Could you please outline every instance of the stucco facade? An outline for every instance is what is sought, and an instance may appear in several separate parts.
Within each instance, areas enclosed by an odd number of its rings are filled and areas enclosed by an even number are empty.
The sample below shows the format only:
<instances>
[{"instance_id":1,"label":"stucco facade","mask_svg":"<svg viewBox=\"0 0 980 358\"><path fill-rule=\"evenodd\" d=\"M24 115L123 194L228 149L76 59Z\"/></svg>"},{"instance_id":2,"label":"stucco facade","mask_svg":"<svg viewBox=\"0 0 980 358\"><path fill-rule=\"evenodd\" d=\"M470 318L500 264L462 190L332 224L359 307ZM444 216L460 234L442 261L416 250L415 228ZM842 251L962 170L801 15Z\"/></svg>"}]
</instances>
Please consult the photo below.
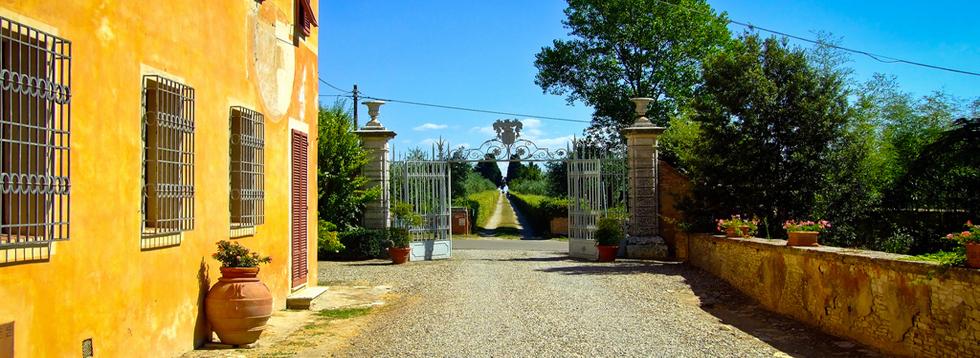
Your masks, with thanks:
<instances>
[{"instance_id":1,"label":"stucco facade","mask_svg":"<svg viewBox=\"0 0 980 358\"><path fill-rule=\"evenodd\" d=\"M8 0L0 3L1 17L71 41L70 227L68 240L29 246L0 246L0 325L13 322L15 357L83 357L83 342L89 340L95 357L170 357L202 345L210 335L202 304L208 289L220 276L218 262L210 258L219 239L232 239L273 259L272 263L263 265L259 277L272 290L275 310L285 308L286 298L295 287L291 274L291 136L294 130L309 134L307 233L307 285L316 285L316 188L317 50L318 34L315 26L307 37L296 23L302 0L170 0L166 1ZM144 77L154 74L194 88L193 229L180 233L175 244L150 247L145 239L143 203L144 140L142 124ZM264 222L253 229L230 230L230 108L236 105L264 114ZM317 1L310 5L317 16Z\"/></svg>"}]
</instances>

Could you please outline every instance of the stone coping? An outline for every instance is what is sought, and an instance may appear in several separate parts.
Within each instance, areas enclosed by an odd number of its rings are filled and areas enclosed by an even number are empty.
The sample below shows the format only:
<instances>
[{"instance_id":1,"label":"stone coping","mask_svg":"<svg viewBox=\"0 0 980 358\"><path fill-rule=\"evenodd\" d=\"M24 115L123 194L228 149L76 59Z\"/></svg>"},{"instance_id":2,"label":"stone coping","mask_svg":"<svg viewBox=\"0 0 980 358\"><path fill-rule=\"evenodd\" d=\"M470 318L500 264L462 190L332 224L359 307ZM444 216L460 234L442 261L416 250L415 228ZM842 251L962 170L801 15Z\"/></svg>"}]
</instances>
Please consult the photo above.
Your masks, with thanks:
<instances>
[{"instance_id":1,"label":"stone coping","mask_svg":"<svg viewBox=\"0 0 980 358\"><path fill-rule=\"evenodd\" d=\"M866 250L828 246L786 246L786 240L751 237L747 238L729 238L724 235L702 234L694 234L695 237L699 237L716 242L728 242L758 249L769 250L791 255L802 255L830 261L834 261L854 265L859 264L870 265L905 273L924 276L929 275L929 271L934 271L940 268L938 263L927 261L911 261L906 259L914 256ZM950 279L980 285L980 269L954 266L942 274L934 273L934 279Z\"/></svg>"}]
</instances>

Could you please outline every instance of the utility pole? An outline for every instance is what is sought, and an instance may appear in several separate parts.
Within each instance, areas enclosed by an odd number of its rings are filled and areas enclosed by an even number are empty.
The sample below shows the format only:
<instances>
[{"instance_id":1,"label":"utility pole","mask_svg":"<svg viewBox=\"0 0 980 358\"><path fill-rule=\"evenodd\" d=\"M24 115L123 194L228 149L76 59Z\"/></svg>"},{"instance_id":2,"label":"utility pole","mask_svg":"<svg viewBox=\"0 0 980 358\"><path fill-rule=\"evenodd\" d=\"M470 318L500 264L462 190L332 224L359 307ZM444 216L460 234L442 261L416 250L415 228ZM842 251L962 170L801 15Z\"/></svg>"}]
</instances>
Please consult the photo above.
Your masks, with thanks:
<instances>
[{"instance_id":1,"label":"utility pole","mask_svg":"<svg viewBox=\"0 0 980 358\"><path fill-rule=\"evenodd\" d=\"M352 95L353 93L354 111L354 117L355 127L354 125L355 130L359 128L358 119L358 89L356 84L354 85L353 86L353 90Z\"/></svg>"}]
</instances>

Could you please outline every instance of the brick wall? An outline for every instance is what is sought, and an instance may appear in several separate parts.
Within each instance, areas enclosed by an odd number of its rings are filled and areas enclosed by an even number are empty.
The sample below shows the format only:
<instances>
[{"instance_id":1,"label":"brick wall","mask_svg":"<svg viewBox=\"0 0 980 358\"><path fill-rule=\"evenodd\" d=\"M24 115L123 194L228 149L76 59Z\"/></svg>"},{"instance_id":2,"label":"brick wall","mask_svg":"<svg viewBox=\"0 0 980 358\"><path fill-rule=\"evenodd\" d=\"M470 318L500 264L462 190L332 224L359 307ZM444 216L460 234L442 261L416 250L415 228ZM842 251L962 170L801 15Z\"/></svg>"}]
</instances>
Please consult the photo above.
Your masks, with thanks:
<instances>
[{"instance_id":1,"label":"brick wall","mask_svg":"<svg viewBox=\"0 0 980 358\"><path fill-rule=\"evenodd\" d=\"M906 255L830 247L787 247L784 240L747 239L729 238L695 233L689 237L690 263L724 279L771 310L797 319L830 333L874 348L882 352L899 356L934 357L980 357L980 270L955 267L931 280L913 283L937 268L936 264L898 260Z\"/></svg>"},{"instance_id":2,"label":"brick wall","mask_svg":"<svg viewBox=\"0 0 980 358\"><path fill-rule=\"evenodd\" d=\"M690 183L687 177L686 177L664 161L659 161L659 190L662 192L659 199L660 203L660 214L664 217L672 218L680 220L684 219L683 213L675 208L676 203L680 202L683 198L690 195ZM661 231L660 235L665 241L670 256L680 261L686 260L687 252L685 241L680 232L675 225L665 222L661 217Z\"/></svg>"}]
</instances>

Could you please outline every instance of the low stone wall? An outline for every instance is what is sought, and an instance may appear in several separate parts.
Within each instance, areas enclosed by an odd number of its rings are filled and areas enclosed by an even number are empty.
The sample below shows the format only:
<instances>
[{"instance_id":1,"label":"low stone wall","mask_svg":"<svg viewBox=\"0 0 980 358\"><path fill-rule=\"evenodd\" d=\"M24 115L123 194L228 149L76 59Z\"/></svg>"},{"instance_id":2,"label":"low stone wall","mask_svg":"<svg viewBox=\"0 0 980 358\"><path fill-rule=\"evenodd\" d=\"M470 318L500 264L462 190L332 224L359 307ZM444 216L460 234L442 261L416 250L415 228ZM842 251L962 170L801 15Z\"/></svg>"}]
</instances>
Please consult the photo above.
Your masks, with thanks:
<instances>
[{"instance_id":1,"label":"low stone wall","mask_svg":"<svg viewBox=\"0 0 980 358\"><path fill-rule=\"evenodd\" d=\"M784 240L742 239L693 233L688 241L690 263L724 279L771 310L815 326L829 333L875 348L884 353L900 356L931 357L980 357L980 270L955 267L931 280L913 283L939 267L932 263L898 260L906 255L830 247L787 247Z\"/></svg>"}]
</instances>

